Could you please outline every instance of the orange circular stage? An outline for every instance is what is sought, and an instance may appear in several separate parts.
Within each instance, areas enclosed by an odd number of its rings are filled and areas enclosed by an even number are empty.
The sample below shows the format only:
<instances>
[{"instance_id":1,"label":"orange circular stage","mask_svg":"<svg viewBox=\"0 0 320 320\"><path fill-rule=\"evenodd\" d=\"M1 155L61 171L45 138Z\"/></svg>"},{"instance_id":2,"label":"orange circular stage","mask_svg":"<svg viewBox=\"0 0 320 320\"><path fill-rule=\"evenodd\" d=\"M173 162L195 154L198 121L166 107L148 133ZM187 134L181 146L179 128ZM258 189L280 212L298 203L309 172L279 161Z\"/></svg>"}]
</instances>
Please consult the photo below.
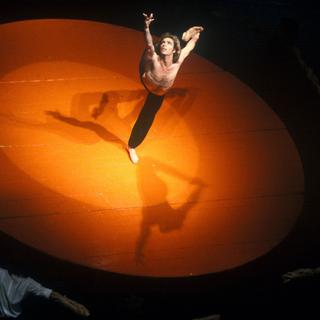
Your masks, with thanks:
<instances>
[{"instance_id":1,"label":"orange circular stage","mask_svg":"<svg viewBox=\"0 0 320 320\"><path fill-rule=\"evenodd\" d=\"M0 229L28 245L54 256L80 264L117 273L146 276L186 276L212 273L240 266L267 253L284 239L294 224L302 207L304 179L302 165L296 148L284 125L273 111L249 88L233 76L206 60L193 54L185 61L174 87L168 95L144 143L137 149L141 161L136 165L131 164L125 149L133 125L147 94L139 81L138 65L144 46L144 33L122 27L89 21L65 20L31 20L0 25L0 38L2 45L0 64L0 123L1 171L0 176L1 198ZM105 111L96 119L92 115L97 107ZM207 41L205 31L199 41Z\"/></svg>"}]
</instances>

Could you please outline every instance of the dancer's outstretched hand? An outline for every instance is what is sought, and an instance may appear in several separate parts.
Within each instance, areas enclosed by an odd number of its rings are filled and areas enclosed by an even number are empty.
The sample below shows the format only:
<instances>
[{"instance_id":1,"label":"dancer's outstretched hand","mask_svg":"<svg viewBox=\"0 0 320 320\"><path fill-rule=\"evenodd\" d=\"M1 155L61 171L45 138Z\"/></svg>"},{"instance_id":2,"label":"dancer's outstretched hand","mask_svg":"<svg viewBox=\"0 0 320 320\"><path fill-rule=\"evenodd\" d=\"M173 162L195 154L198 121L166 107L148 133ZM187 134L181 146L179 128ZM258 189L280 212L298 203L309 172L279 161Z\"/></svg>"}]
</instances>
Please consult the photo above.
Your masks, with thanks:
<instances>
[{"instance_id":1,"label":"dancer's outstretched hand","mask_svg":"<svg viewBox=\"0 0 320 320\"><path fill-rule=\"evenodd\" d=\"M149 28L149 25L152 24L150 23L154 21L153 14L154 13L150 13L150 15L149 15L145 13L143 13L143 15L145 18L145 27L148 28Z\"/></svg>"}]
</instances>

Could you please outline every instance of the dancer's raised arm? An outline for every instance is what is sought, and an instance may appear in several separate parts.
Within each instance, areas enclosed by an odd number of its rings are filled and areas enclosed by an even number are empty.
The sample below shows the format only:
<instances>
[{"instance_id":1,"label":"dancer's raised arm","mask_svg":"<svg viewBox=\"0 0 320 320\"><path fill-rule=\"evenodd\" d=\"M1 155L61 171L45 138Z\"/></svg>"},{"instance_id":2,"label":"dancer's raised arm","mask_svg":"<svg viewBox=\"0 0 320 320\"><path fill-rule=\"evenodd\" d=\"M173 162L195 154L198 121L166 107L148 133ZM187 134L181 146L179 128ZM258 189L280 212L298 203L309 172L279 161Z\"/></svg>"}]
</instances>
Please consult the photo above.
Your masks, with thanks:
<instances>
[{"instance_id":1,"label":"dancer's raised arm","mask_svg":"<svg viewBox=\"0 0 320 320\"><path fill-rule=\"evenodd\" d=\"M143 13L143 15L145 18L145 24L144 29L145 33L146 47L148 56L151 57L155 54L155 50L151 33L150 34L150 29L149 27L152 21L154 21L153 14L154 13L150 13L150 15Z\"/></svg>"}]
</instances>

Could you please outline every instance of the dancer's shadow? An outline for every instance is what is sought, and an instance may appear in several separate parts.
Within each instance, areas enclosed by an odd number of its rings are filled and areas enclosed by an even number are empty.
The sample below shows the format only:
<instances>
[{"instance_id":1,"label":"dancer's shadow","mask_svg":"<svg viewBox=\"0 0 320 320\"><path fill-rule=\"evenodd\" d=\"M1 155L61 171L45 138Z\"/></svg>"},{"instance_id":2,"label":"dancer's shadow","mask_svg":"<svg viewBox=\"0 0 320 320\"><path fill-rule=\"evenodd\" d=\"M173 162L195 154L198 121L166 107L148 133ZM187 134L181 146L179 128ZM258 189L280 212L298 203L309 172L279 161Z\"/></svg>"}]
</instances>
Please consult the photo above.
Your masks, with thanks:
<instances>
[{"instance_id":1,"label":"dancer's shadow","mask_svg":"<svg viewBox=\"0 0 320 320\"><path fill-rule=\"evenodd\" d=\"M82 120L87 120L90 118L96 120L100 119L100 122L108 121L108 122L116 120L116 122L120 121L126 124L136 118L146 96L145 90L111 90L104 92L90 92L80 93L73 96L70 111L70 116ZM130 103L129 109L126 105L126 110L120 110L120 105Z\"/></svg>"},{"instance_id":2,"label":"dancer's shadow","mask_svg":"<svg viewBox=\"0 0 320 320\"><path fill-rule=\"evenodd\" d=\"M124 90L120 91L98 92L77 94L72 100L70 111L71 115L66 115L56 110L47 110L43 112L47 117L45 121L39 121L34 117L30 117L30 111L27 118L11 113L0 113L0 117L16 127L25 127L43 130L56 134L76 142L76 143L91 144L99 142L101 138L102 140L113 143L122 148L126 148L126 144L118 135L119 128L125 123L126 135L130 133L130 119L133 119L139 111L139 107L142 103L145 96L145 90L139 90L131 91L129 90ZM120 117L117 107L121 102L128 102L134 105L124 117ZM98 117L106 108L105 114L109 123L108 129L100 123L95 121ZM95 134L84 134L83 128L90 131ZM79 130L75 130L74 127L82 128ZM109 127L112 127L115 130L110 130Z\"/></svg>"},{"instance_id":3,"label":"dancer's shadow","mask_svg":"<svg viewBox=\"0 0 320 320\"><path fill-rule=\"evenodd\" d=\"M139 236L136 243L135 256L136 263L144 263L144 250L152 231L152 227L158 227L161 233L167 233L182 228L184 222L187 215L190 211L197 203L203 188L207 186L200 179L191 177L170 166L162 163L149 157L145 157L140 159L139 165L137 167L137 171L138 189L144 204L142 211L142 218ZM158 175L159 171L185 181L193 186L193 189L185 202L176 208L172 207L168 201L167 197L168 189L164 181L162 181ZM159 203L155 205L149 205L152 203Z\"/></svg>"},{"instance_id":4,"label":"dancer's shadow","mask_svg":"<svg viewBox=\"0 0 320 320\"><path fill-rule=\"evenodd\" d=\"M75 118L70 117L62 115L60 112L56 111L45 111L46 114L56 119L57 120L64 122L73 126L80 127L89 130L93 131L99 137L107 142L115 143L117 145L122 149L126 148L126 145L124 141L123 141L117 136L99 124L95 123L91 121L81 121Z\"/></svg>"},{"instance_id":5,"label":"dancer's shadow","mask_svg":"<svg viewBox=\"0 0 320 320\"><path fill-rule=\"evenodd\" d=\"M18 116L13 113L1 113L0 117L12 123L17 127L28 127L38 129L42 129L69 139L78 143L91 144L99 142L100 139L116 144L121 148L125 148L126 144L119 136L129 136L131 131L132 126L137 117L146 97L146 90L117 90L119 91L95 92L91 92L76 94L72 99L70 110L70 115L63 114L57 110L48 110L44 112L47 117L45 122L30 118L30 112L28 118ZM190 105L190 90L177 88L168 93L168 101L177 112L186 112ZM85 134L80 130L74 130L74 126L80 128L92 131L95 134ZM129 103L130 107L123 105Z\"/></svg>"},{"instance_id":6,"label":"dancer's shadow","mask_svg":"<svg viewBox=\"0 0 320 320\"><path fill-rule=\"evenodd\" d=\"M132 124L136 119L143 106L147 96L146 90L122 90L102 92L91 92L76 94L72 99L70 115L80 120L87 120L89 116L96 120L102 122L106 121L110 124L110 121L119 120L131 130ZM173 88L165 95L165 101L170 107L164 111L163 122L169 124L169 120L172 119L172 111L176 112L182 119L194 102L196 95L196 89L192 88ZM131 106L126 110L123 110L122 105L130 102ZM173 123L175 123L177 119L173 119Z\"/></svg>"},{"instance_id":7,"label":"dancer's shadow","mask_svg":"<svg viewBox=\"0 0 320 320\"><path fill-rule=\"evenodd\" d=\"M142 107L147 96L147 90L112 90L105 92L87 92L74 95L71 105L70 115L80 120L87 120L89 114L93 119L102 121L106 119L110 121L110 117L115 117L127 124L129 124L137 118L138 114ZM193 88L173 88L166 93L165 100L170 106L170 109L165 112L172 112L172 110L178 113L180 117L184 116L192 105L196 96L196 90ZM121 115L120 114L119 106L123 103L129 103L133 105ZM169 116L164 118L172 118Z\"/></svg>"},{"instance_id":8,"label":"dancer's shadow","mask_svg":"<svg viewBox=\"0 0 320 320\"><path fill-rule=\"evenodd\" d=\"M92 131L100 138L108 142L114 143L122 148L126 148L126 143L120 138L118 133L123 132L123 127L127 135L130 131L130 125L129 121L137 115L139 107L145 96L145 92L142 90L118 90L120 91L96 92L90 92L77 94L73 97L70 112L71 116L64 115L57 111L45 111L45 113L55 119L68 124L72 126L79 127ZM130 103L132 105L128 112L127 112L121 117L118 106L122 103ZM103 120L106 120L108 129L102 124ZM61 133L63 133L64 128L61 127ZM97 122L99 117L100 123Z\"/></svg>"},{"instance_id":9,"label":"dancer's shadow","mask_svg":"<svg viewBox=\"0 0 320 320\"><path fill-rule=\"evenodd\" d=\"M51 116L56 119L74 126L84 128L95 132L97 136L106 141L115 143L121 146L121 148L126 148L126 143L115 134L105 128L101 123L107 122L109 127L114 128L113 132L124 132L129 136L131 130L132 124L137 117L146 96L145 90L121 90L117 91L109 91L102 93L97 92L87 93L83 93L75 95L72 100L71 111L71 116L66 116L57 111L46 111L46 114ZM166 98L171 107L181 115L187 112L193 101L195 95L191 90L187 89L176 88L171 90ZM119 108L123 102L132 104L129 109L121 115ZM93 118L96 121L87 120ZM100 123L97 123L98 118Z\"/></svg>"}]
</instances>

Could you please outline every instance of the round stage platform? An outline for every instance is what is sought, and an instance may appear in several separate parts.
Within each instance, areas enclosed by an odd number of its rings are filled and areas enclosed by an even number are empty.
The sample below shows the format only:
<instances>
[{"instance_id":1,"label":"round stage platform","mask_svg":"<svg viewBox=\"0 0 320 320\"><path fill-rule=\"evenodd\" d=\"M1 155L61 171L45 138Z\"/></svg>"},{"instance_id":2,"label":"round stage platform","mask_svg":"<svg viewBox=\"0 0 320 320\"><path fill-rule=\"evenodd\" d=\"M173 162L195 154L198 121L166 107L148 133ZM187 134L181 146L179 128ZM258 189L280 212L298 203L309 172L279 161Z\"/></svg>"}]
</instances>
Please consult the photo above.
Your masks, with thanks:
<instances>
[{"instance_id":1,"label":"round stage platform","mask_svg":"<svg viewBox=\"0 0 320 320\"><path fill-rule=\"evenodd\" d=\"M303 205L304 178L302 165L297 149L284 124L266 103L241 81L205 59L193 54L184 62L173 89L169 92L145 141L137 150L141 160L136 166L131 163L125 148L133 125L147 95L139 80L138 65L144 46L144 33L127 28L90 21L72 20L30 20L0 25L1 56L0 63L0 165L0 229L7 234L50 255L93 268L131 275L165 277L180 277L218 272L245 264L267 253L285 238L295 223ZM96 107L104 111L96 119L92 116ZM199 41L209 41L204 30Z\"/></svg>"}]
</instances>

